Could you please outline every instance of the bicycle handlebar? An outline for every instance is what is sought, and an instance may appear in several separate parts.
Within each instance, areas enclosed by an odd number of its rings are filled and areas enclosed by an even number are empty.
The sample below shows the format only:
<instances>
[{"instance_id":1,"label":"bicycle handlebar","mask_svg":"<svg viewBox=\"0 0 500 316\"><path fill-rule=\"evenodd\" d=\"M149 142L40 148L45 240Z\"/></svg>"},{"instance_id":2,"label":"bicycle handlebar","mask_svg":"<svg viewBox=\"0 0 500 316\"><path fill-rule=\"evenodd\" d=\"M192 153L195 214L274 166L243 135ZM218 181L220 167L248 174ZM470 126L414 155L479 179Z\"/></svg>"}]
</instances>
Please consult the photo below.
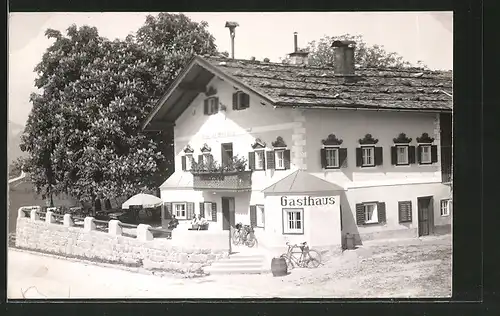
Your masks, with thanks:
<instances>
[{"instance_id":1,"label":"bicycle handlebar","mask_svg":"<svg viewBox=\"0 0 500 316\"><path fill-rule=\"evenodd\" d=\"M302 242L301 244L300 242L301 246L306 246L307 244L307 242ZM288 242L286 242L286 246L290 246L290 243ZM296 247L294 246L298 246L298 244L294 244L293 246Z\"/></svg>"}]
</instances>

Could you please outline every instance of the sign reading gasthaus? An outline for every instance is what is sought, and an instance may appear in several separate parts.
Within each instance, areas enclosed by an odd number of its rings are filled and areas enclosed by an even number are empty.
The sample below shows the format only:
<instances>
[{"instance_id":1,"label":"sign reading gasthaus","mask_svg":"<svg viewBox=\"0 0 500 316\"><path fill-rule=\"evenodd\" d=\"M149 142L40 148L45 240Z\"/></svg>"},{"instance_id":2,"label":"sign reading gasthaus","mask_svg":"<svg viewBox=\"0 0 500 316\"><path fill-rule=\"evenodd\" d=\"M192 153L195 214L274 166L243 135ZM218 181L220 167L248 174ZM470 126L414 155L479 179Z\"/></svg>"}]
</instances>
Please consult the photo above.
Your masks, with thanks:
<instances>
[{"instance_id":1,"label":"sign reading gasthaus","mask_svg":"<svg viewBox=\"0 0 500 316\"><path fill-rule=\"evenodd\" d=\"M336 204L335 197L310 197L312 196L297 197L293 198L293 197L282 196L281 199L281 206L285 207L306 206L321 206L332 205Z\"/></svg>"}]
</instances>

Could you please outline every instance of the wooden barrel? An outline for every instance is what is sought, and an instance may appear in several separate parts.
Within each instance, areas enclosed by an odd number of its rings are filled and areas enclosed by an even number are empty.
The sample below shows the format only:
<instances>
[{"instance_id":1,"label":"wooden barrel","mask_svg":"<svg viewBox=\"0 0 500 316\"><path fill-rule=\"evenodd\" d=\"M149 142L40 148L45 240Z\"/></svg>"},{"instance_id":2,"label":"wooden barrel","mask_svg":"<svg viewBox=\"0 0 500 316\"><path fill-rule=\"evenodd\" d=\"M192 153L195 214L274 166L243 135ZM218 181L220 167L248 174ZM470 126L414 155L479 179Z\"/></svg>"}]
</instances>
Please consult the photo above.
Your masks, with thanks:
<instances>
[{"instance_id":1,"label":"wooden barrel","mask_svg":"<svg viewBox=\"0 0 500 316\"><path fill-rule=\"evenodd\" d=\"M283 276L287 275L287 266L286 261L284 258L280 257L276 257L272 259L271 264L271 271L274 277L275 276Z\"/></svg>"}]
</instances>

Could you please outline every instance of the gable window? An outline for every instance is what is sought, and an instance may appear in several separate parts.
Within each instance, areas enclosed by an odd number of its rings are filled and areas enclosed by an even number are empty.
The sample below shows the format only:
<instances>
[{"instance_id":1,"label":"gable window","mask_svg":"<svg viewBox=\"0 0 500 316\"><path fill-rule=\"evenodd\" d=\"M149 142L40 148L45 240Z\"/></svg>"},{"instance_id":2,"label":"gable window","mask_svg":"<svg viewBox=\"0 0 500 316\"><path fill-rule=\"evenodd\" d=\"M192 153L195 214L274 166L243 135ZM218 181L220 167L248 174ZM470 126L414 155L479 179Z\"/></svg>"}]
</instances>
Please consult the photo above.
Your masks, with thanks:
<instances>
[{"instance_id":1,"label":"gable window","mask_svg":"<svg viewBox=\"0 0 500 316\"><path fill-rule=\"evenodd\" d=\"M304 234L303 209L283 209L283 234Z\"/></svg>"},{"instance_id":2,"label":"gable window","mask_svg":"<svg viewBox=\"0 0 500 316\"><path fill-rule=\"evenodd\" d=\"M255 170L264 170L265 164L265 154L264 150L255 150Z\"/></svg>"},{"instance_id":3,"label":"gable window","mask_svg":"<svg viewBox=\"0 0 500 316\"><path fill-rule=\"evenodd\" d=\"M386 222L386 210L384 202L368 202L364 203L356 204L356 215L357 225L380 224Z\"/></svg>"},{"instance_id":4,"label":"gable window","mask_svg":"<svg viewBox=\"0 0 500 316\"><path fill-rule=\"evenodd\" d=\"M204 100L204 114L207 115L212 115L218 113L219 109L219 101L218 97L210 97Z\"/></svg>"},{"instance_id":5,"label":"gable window","mask_svg":"<svg viewBox=\"0 0 500 316\"><path fill-rule=\"evenodd\" d=\"M412 222L412 206L411 201L400 201L399 203L398 201L399 218L399 222L402 223Z\"/></svg>"},{"instance_id":6,"label":"gable window","mask_svg":"<svg viewBox=\"0 0 500 316\"><path fill-rule=\"evenodd\" d=\"M186 203L172 203L173 212L177 219L186 219L187 217L187 208Z\"/></svg>"},{"instance_id":7,"label":"gable window","mask_svg":"<svg viewBox=\"0 0 500 316\"><path fill-rule=\"evenodd\" d=\"M249 108L249 95L241 91L239 91L233 94L233 110L242 110L248 108Z\"/></svg>"},{"instance_id":8,"label":"gable window","mask_svg":"<svg viewBox=\"0 0 500 316\"><path fill-rule=\"evenodd\" d=\"M452 204L452 200L450 199L440 200L440 210L441 216L448 216L451 214Z\"/></svg>"}]
</instances>

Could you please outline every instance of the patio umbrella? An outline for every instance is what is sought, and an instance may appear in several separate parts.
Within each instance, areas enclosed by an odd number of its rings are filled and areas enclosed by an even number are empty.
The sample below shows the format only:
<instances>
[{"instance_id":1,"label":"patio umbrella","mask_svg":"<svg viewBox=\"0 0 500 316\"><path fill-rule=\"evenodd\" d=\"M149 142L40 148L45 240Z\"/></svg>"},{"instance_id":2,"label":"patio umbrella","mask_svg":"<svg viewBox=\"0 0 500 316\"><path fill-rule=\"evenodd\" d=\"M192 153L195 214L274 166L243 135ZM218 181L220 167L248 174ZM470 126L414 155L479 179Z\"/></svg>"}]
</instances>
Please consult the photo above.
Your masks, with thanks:
<instances>
[{"instance_id":1,"label":"patio umbrella","mask_svg":"<svg viewBox=\"0 0 500 316\"><path fill-rule=\"evenodd\" d=\"M122 209L129 209L131 205L132 206L141 206L144 208L155 208L162 205L163 201L159 198L155 196L148 194L141 193L136 195L135 195L122 204Z\"/></svg>"}]
</instances>

